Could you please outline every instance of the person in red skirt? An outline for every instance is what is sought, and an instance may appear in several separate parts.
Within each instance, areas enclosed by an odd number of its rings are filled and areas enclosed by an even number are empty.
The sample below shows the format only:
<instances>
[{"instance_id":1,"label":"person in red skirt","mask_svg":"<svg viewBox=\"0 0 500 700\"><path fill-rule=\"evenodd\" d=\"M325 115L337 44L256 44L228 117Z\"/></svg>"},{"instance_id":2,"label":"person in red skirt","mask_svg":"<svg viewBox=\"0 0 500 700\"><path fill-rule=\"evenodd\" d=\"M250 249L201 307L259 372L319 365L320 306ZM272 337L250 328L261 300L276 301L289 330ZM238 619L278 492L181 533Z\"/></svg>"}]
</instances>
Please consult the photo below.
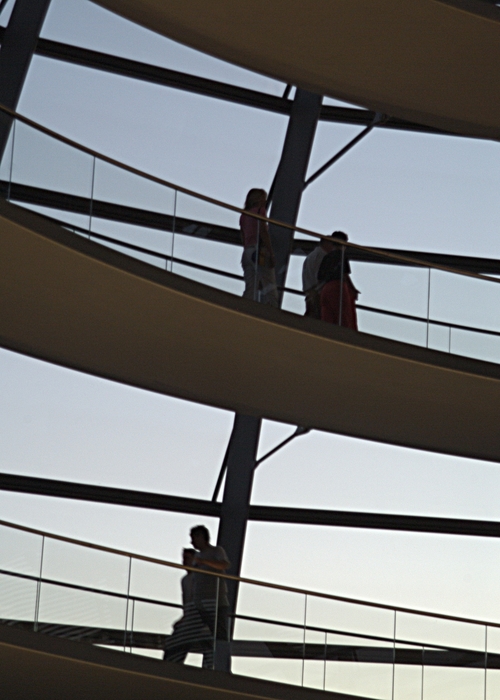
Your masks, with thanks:
<instances>
[{"instance_id":1,"label":"person in red skirt","mask_svg":"<svg viewBox=\"0 0 500 700\"><path fill-rule=\"evenodd\" d=\"M322 286L320 299L321 309L321 319L328 322L350 328L358 331L356 309L356 303L359 293L352 282L350 275L351 271L348 258L347 247L337 243L334 249L323 258L318 273L318 281ZM347 241L349 236L339 230L332 234L332 238Z\"/></svg>"}]
</instances>

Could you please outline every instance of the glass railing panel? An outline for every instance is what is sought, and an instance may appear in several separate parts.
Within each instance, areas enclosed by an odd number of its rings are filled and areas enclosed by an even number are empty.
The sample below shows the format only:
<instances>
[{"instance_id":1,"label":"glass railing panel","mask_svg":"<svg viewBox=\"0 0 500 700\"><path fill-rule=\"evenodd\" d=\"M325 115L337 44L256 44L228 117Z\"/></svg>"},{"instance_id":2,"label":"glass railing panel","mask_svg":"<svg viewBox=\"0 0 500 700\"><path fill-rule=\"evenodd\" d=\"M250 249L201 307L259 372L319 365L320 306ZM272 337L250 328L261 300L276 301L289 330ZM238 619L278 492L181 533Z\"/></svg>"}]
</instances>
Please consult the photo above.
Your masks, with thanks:
<instances>
[{"instance_id":1,"label":"glass railing panel","mask_svg":"<svg viewBox=\"0 0 500 700\"><path fill-rule=\"evenodd\" d=\"M38 577L40 572L43 538L39 535L3 526L0 526L0 569L10 572L25 574Z\"/></svg>"},{"instance_id":2,"label":"glass railing panel","mask_svg":"<svg viewBox=\"0 0 500 700\"><path fill-rule=\"evenodd\" d=\"M43 578L68 583L75 584L89 588L126 594L128 590L130 565L128 557L118 555L57 540L48 539L45 545L43 563Z\"/></svg>"},{"instance_id":3,"label":"glass railing panel","mask_svg":"<svg viewBox=\"0 0 500 700\"><path fill-rule=\"evenodd\" d=\"M390 610L374 608L309 596L308 605L307 623L309 627L327 630L326 666L325 681L328 690L391 700L392 694L394 646L394 612ZM318 662L316 666L316 683L320 675ZM306 660L306 670L310 662Z\"/></svg>"},{"instance_id":4,"label":"glass railing panel","mask_svg":"<svg viewBox=\"0 0 500 700\"><path fill-rule=\"evenodd\" d=\"M183 616L181 589L181 577L185 575L185 571L135 559L133 559L131 568L129 629L133 638L131 644L132 652L163 659L163 643L166 636L172 633L174 623ZM138 641L144 636L158 646L154 650L138 645ZM136 598L146 599L152 601L136 600Z\"/></svg>"},{"instance_id":5,"label":"glass railing panel","mask_svg":"<svg viewBox=\"0 0 500 700\"><path fill-rule=\"evenodd\" d=\"M8 624L21 623L24 627L28 626L32 629L37 617L39 598L39 585L38 581L43 560L44 538L38 535L0 526L0 619Z\"/></svg>"},{"instance_id":6,"label":"glass railing panel","mask_svg":"<svg viewBox=\"0 0 500 700\"><path fill-rule=\"evenodd\" d=\"M12 186L11 197L12 201L16 201L16 190L15 185L21 185L45 189L84 199L74 200L74 206L78 208L81 213L90 214L88 203L92 190L94 159L93 157L40 132L21 122L17 121L14 134L12 172Z\"/></svg>"},{"instance_id":7,"label":"glass railing panel","mask_svg":"<svg viewBox=\"0 0 500 700\"><path fill-rule=\"evenodd\" d=\"M151 228L96 218L92 224L91 240L131 257L164 270L170 270L171 264L170 260L173 234L169 231L159 231ZM137 250L126 245L129 244L145 250ZM114 239L111 241L105 238Z\"/></svg>"},{"instance_id":8,"label":"glass railing panel","mask_svg":"<svg viewBox=\"0 0 500 700\"><path fill-rule=\"evenodd\" d=\"M424 649L418 646L398 643L395 646L394 687L394 700L422 700L423 697L422 692Z\"/></svg>"},{"instance_id":9,"label":"glass railing panel","mask_svg":"<svg viewBox=\"0 0 500 700\"><path fill-rule=\"evenodd\" d=\"M326 669L328 661L328 646L327 633L307 629L305 633L304 665L303 666L303 685L306 687L324 690L326 686Z\"/></svg>"},{"instance_id":10,"label":"glass railing panel","mask_svg":"<svg viewBox=\"0 0 500 700\"><path fill-rule=\"evenodd\" d=\"M163 656L165 639L171 634L174 623L181 618L183 613L182 608L173 607L131 599L129 609L128 634L128 650L134 653L162 660ZM194 665L201 665L201 659L200 663Z\"/></svg>"},{"instance_id":11,"label":"glass railing panel","mask_svg":"<svg viewBox=\"0 0 500 700\"><path fill-rule=\"evenodd\" d=\"M244 584L240 584L237 614L251 619L237 619L234 624L233 645L235 652L232 664L233 672L254 677L297 685L302 685L304 637L304 622L306 613L305 598L303 594ZM245 647L245 643L249 644L250 653L241 656ZM253 657L252 653L259 655Z\"/></svg>"},{"instance_id":12,"label":"glass railing panel","mask_svg":"<svg viewBox=\"0 0 500 700\"><path fill-rule=\"evenodd\" d=\"M178 192L176 206L176 216L180 220L178 225L182 228L185 225L195 224L199 226L197 233L198 237L203 237L204 231L206 236L212 226L216 226L226 230L228 234L233 238L235 230L239 231L239 222L240 214L217 204L213 204L204 200L182 192Z\"/></svg>"},{"instance_id":13,"label":"glass railing panel","mask_svg":"<svg viewBox=\"0 0 500 700\"><path fill-rule=\"evenodd\" d=\"M421 322L387 315L357 308L358 326L360 331L388 339L419 346L425 347L426 343L426 324Z\"/></svg>"},{"instance_id":14,"label":"glass railing panel","mask_svg":"<svg viewBox=\"0 0 500 700\"><path fill-rule=\"evenodd\" d=\"M452 328L451 331L450 343L451 353L489 362L500 363L500 332L499 337L472 331L466 331L459 329Z\"/></svg>"},{"instance_id":15,"label":"glass railing panel","mask_svg":"<svg viewBox=\"0 0 500 700\"><path fill-rule=\"evenodd\" d=\"M493 362L500 362L500 282L487 281L433 269L431 277L430 319L471 328L470 331L452 328L450 342L451 352ZM481 333L481 329L498 333L498 336Z\"/></svg>"},{"instance_id":16,"label":"glass railing panel","mask_svg":"<svg viewBox=\"0 0 500 700\"><path fill-rule=\"evenodd\" d=\"M126 639L125 630L128 608L126 596L117 597L104 593L99 593L42 582L40 592L38 624L39 631L80 641L115 647L123 649L126 647Z\"/></svg>"},{"instance_id":17,"label":"glass railing panel","mask_svg":"<svg viewBox=\"0 0 500 700\"><path fill-rule=\"evenodd\" d=\"M96 159L95 174L93 182L92 221L92 231L158 252L166 256L172 254L173 234L175 223L176 192L172 189L98 159ZM168 262L151 255L116 246L117 250L167 270ZM96 241L115 248L114 244L94 237Z\"/></svg>"},{"instance_id":18,"label":"glass railing panel","mask_svg":"<svg viewBox=\"0 0 500 700\"><path fill-rule=\"evenodd\" d=\"M110 205L114 204L139 210L147 213L151 212L169 217L163 224L166 230L171 230L172 223L170 219L173 215L175 206L175 190L97 158L96 162L93 191L95 202L102 202ZM98 215L100 209L97 205L96 214ZM157 221L162 222L161 215Z\"/></svg>"},{"instance_id":19,"label":"glass railing panel","mask_svg":"<svg viewBox=\"0 0 500 700\"><path fill-rule=\"evenodd\" d=\"M233 275L236 279L188 266L176 261L173 266L173 272L234 294L241 295L243 290L242 270L240 262L243 250L239 238L239 214L179 192L177 196L176 209L176 232L173 246L175 258L211 268ZM227 242L223 243L212 239L216 236L220 236Z\"/></svg>"},{"instance_id":20,"label":"glass railing panel","mask_svg":"<svg viewBox=\"0 0 500 700\"><path fill-rule=\"evenodd\" d=\"M303 628L287 628L277 624L244 620L236 620L232 645L232 671L236 674L295 685L303 685L303 665L304 634Z\"/></svg>"},{"instance_id":21,"label":"glass railing panel","mask_svg":"<svg viewBox=\"0 0 500 700\"><path fill-rule=\"evenodd\" d=\"M36 618L38 595L38 584L36 580L13 575L0 573L0 623L12 625L33 630L34 624Z\"/></svg>"},{"instance_id":22,"label":"glass railing panel","mask_svg":"<svg viewBox=\"0 0 500 700\"><path fill-rule=\"evenodd\" d=\"M354 262L351 265L353 283L360 292L358 303L363 305L423 318L427 318L428 289L428 269L424 268L386 264Z\"/></svg>"},{"instance_id":23,"label":"glass railing panel","mask_svg":"<svg viewBox=\"0 0 500 700\"><path fill-rule=\"evenodd\" d=\"M485 700L495 700L500 697L500 628L489 626L487 632L487 649L488 653L487 660L486 689Z\"/></svg>"},{"instance_id":24,"label":"glass railing panel","mask_svg":"<svg viewBox=\"0 0 500 700\"><path fill-rule=\"evenodd\" d=\"M423 662L424 694L425 700L439 700L451 696L460 700L479 700L484 698L485 659L485 628L481 625L477 625L448 620L398 613L397 636L399 640L410 641L421 644L424 648L422 656Z\"/></svg>"}]
</instances>

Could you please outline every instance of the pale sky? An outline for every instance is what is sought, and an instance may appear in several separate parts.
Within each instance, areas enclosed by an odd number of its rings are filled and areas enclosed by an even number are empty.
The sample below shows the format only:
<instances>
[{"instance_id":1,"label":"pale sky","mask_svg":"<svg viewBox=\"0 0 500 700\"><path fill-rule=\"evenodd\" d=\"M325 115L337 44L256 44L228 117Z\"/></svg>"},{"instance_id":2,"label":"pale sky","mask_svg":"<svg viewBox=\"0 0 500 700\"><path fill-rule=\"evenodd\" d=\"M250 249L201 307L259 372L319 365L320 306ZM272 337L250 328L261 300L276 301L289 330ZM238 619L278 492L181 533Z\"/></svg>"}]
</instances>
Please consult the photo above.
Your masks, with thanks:
<instances>
[{"instance_id":1,"label":"pale sky","mask_svg":"<svg viewBox=\"0 0 500 700\"><path fill-rule=\"evenodd\" d=\"M233 422L231 413L107 382L6 351L0 351L0 471L210 499ZM241 206L250 186L269 186L278 163L287 121L281 116L35 56L18 108L23 114L94 149L179 184ZM305 192L298 223L323 233L344 228L355 243L500 258L499 150L494 142L376 130ZM500 621L497 584L500 574L500 542L488 539L250 523L243 565L243 575L354 597ZM318 432L300 437L258 469L252 503L499 520L499 465L387 446ZM215 540L217 522L195 517L5 493L0 493L1 518L125 549L177 560L191 526L202 520L210 526ZM279 94L284 85L208 57L130 24L84 0L53 0L41 35L45 37ZM426 315L427 273L357 267L354 272L364 303ZM436 282L432 308L450 320L500 329L499 289L483 291L470 303L470 284L459 291ZM309 171L313 172L360 129L322 122L318 128ZM194 243L176 236L175 253L201 254L206 263L238 271L239 250L206 247L193 252ZM88 194L89 163L69 155L67 163L76 191ZM295 428L265 421L260 450L262 454ZM32 175L51 187L58 184L49 166ZM20 139L16 173L27 172ZM138 231L136 240L159 241L159 234ZM289 281L297 285L301 261L295 260ZM493 345L484 350L490 359L500 358L500 346ZM223 213L219 221L237 226L237 216Z\"/></svg>"}]
</instances>

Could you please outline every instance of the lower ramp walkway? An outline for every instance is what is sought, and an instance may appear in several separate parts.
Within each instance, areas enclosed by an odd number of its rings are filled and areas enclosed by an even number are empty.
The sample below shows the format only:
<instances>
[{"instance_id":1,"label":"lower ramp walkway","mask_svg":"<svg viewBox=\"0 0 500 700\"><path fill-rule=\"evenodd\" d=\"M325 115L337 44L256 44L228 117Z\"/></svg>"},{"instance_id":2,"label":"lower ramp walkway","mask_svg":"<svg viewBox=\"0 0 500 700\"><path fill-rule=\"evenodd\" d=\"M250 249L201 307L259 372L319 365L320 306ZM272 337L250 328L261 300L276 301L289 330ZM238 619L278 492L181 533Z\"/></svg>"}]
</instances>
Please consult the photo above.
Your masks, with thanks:
<instances>
[{"instance_id":1,"label":"lower ramp walkway","mask_svg":"<svg viewBox=\"0 0 500 700\"><path fill-rule=\"evenodd\" d=\"M478 459L500 461L500 366L398 343L297 316L224 293L145 264L80 237L20 207L0 201L0 346L48 361L141 388L242 413L351 436Z\"/></svg>"},{"instance_id":2,"label":"lower ramp walkway","mask_svg":"<svg viewBox=\"0 0 500 700\"><path fill-rule=\"evenodd\" d=\"M108 700L115 698L122 700L247 700L327 700L354 700L357 696L306 689L203 669L164 662L28 632L0 625L0 689L3 698L10 700L53 700L57 698L70 698L74 700Z\"/></svg>"}]
</instances>

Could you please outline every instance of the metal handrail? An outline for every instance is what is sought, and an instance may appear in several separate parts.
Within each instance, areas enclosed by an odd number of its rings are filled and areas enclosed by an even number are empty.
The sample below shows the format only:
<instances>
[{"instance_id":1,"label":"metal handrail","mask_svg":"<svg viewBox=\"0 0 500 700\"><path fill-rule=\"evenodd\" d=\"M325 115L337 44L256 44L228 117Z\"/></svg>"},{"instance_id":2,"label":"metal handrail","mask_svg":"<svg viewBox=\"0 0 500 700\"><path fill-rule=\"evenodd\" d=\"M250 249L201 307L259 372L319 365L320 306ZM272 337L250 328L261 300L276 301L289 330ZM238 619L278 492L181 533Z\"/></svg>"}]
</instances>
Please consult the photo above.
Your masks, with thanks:
<instances>
[{"instance_id":1,"label":"metal handrail","mask_svg":"<svg viewBox=\"0 0 500 700\"><path fill-rule=\"evenodd\" d=\"M389 253L357 244L342 240L301 227L291 225L281 221L257 214L223 201L203 194L153 175L98 152L56 132L12 110L4 105L0 104L0 111L21 122L61 142L102 161L143 178L214 205L227 209L236 213L245 214L261 221L323 240L332 241L346 247L363 251L386 258L421 266L427 269L434 269L482 280L500 283L500 278L493 277L436 264L394 253Z\"/></svg>"},{"instance_id":2,"label":"metal handrail","mask_svg":"<svg viewBox=\"0 0 500 700\"><path fill-rule=\"evenodd\" d=\"M496 628L500 628L500 623L450 615L379 603L364 600L324 593L316 591L267 582L261 580L242 577L217 572L203 571L205 575L214 576L224 579L275 590L279 590L324 599L333 600L350 604L439 619ZM199 569L181 564L148 556L108 547L32 528L7 521L0 520L0 525L32 534L92 549L152 563L172 568L200 573Z\"/></svg>"}]
</instances>

